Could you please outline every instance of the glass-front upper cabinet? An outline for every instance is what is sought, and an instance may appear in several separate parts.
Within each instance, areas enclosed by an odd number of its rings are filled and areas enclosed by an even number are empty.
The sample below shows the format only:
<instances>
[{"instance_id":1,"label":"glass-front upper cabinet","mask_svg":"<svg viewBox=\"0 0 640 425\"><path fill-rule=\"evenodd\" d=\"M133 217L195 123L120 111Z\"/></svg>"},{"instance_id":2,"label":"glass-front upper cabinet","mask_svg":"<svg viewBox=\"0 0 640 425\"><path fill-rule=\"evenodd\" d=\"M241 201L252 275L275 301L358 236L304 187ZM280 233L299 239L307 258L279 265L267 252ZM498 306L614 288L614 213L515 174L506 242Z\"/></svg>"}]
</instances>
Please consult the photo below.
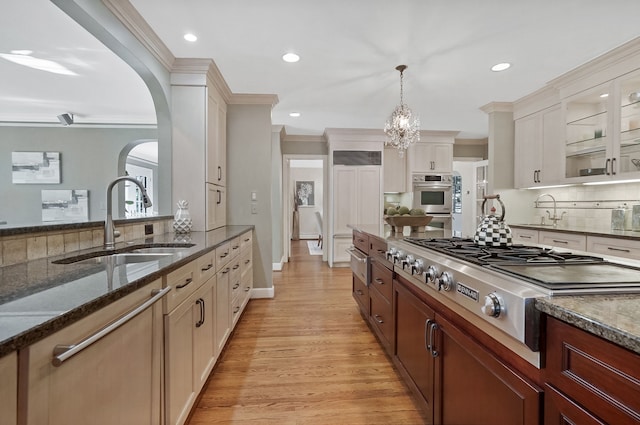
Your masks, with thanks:
<instances>
[{"instance_id":1,"label":"glass-front upper cabinet","mask_svg":"<svg viewBox=\"0 0 640 425\"><path fill-rule=\"evenodd\" d=\"M635 72L622 77L617 81L619 97L620 122L619 135L619 158L617 166L617 172L622 173L635 172L640 171L640 72Z\"/></svg>"},{"instance_id":2,"label":"glass-front upper cabinet","mask_svg":"<svg viewBox=\"0 0 640 425\"><path fill-rule=\"evenodd\" d=\"M610 96L612 84L608 83L566 99L564 103L564 109L566 128L566 146L565 150L566 162L565 174L568 178L611 174L613 151L611 143L610 129L612 125L610 111Z\"/></svg>"}]
</instances>

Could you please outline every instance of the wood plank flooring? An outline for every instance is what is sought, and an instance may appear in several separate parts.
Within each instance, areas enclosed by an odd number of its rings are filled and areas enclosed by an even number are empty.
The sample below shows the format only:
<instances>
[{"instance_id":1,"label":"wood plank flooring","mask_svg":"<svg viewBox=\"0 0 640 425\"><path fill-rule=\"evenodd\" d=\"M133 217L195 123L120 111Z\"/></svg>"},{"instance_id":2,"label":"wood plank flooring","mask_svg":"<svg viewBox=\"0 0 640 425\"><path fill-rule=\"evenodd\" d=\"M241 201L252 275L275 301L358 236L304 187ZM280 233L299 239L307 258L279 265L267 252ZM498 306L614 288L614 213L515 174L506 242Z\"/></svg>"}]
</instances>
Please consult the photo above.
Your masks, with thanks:
<instances>
[{"instance_id":1,"label":"wood plank flooring","mask_svg":"<svg viewBox=\"0 0 640 425\"><path fill-rule=\"evenodd\" d=\"M423 420L406 388L397 375L391 363L361 317L351 293L351 273L349 268L329 268L320 256L309 256L305 240L292 242L292 257L281 272L274 272L275 298L251 300L188 422L189 425L219 424L330 425L345 424L424 424Z\"/></svg>"}]
</instances>

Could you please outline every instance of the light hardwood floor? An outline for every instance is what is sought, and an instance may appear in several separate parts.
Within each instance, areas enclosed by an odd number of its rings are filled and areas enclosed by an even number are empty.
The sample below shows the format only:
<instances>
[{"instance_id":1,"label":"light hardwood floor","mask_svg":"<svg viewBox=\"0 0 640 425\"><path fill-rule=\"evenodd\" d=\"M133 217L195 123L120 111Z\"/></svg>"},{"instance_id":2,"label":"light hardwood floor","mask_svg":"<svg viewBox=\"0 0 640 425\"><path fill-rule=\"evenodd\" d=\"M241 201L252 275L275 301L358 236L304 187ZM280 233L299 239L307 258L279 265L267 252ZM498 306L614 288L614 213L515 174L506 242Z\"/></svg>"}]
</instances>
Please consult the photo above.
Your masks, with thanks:
<instances>
[{"instance_id":1,"label":"light hardwood floor","mask_svg":"<svg viewBox=\"0 0 640 425\"><path fill-rule=\"evenodd\" d=\"M281 272L274 272L275 299L251 300L193 412L188 425L221 424L335 425L382 424L424 424L423 420L408 392L359 313L351 292L351 274L348 268L330 268L317 256L309 256L305 240L292 242L292 257Z\"/></svg>"}]
</instances>

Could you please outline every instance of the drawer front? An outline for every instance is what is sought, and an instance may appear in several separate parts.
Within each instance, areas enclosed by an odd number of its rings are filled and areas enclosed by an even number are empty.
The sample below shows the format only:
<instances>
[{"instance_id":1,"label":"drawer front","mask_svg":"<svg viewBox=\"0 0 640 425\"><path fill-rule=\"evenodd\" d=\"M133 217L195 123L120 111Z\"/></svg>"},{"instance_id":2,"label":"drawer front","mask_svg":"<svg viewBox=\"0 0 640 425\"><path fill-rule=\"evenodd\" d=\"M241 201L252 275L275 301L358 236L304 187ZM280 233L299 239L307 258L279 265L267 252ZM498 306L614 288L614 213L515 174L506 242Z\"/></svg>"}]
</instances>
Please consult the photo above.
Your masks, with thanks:
<instances>
[{"instance_id":1,"label":"drawer front","mask_svg":"<svg viewBox=\"0 0 640 425\"><path fill-rule=\"evenodd\" d=\"M379 331L378 333L385 339L384 343L388 345L394 340L393 335L393 323L392 304L378 293L376 290L370 291L371 307L371 322L375 328Z\"/></svg>"},{"instance_id":2,"label":"drawer front","mask_svg":"<svg viewBox=\"0 0 640 425\"><path fill-rule=\"evenodd\" d=\"M536 230L517 228L512 228L512 233L514 241L517 241L524 244L531 243L538 243L538 231Z\"/></svg>"},{"instance_id":3,"label":"drawer front","mask_svg":"<svg viewBox=\"0 0 640 425\"><path fill-rule=\"evenodd\" d=\"M369 255L374 258L386 261L387 242L386 242L373 237L369 237Z\"/></svg>"},{"instance_id":4,"label":"drawer front","mask_svg":"<svg viewBox=\"0 0 640 425\"><path fill-rule=\"evenodd\" d=\"M558 248L563 248L568 249L586 251L586 235L559 232L539 231L539 238L538 242L541 244L548 245Z\"/></svg>"},{"instance_id":5,"label":"drawer front","mask_svg":"<svg viewBox=\"0 0 640 425\"><path fill-rule=\"evenodd\" d=\"M352 242L355 247L367 254L369 253L369 238L367 234L353 230L353 237Z\"/></svg>"},{"instance_id":6,"label":"drawer front","mask_svg":"<svg viewBox=\"0 0 640 425\"><path fill-rule=\"evenodd\" d=\"M241 276L239 272L234 272L232 266L230 274L229 281L231 296L232 300L236 299L242 291Z\"/></svg>"},{"instance_id":7,"label":"drawer front","mask_svg":"<svg viewBox=\"0 0 640 425\"><path fill-rule=\"evenodd\" d=\"M249 249L252 245L252 233L253 232L249 231L240 236L240 244L241 250Z\"/></svg>"},{"instance_id":8,"label":"drawer front","mask_svg":"<svg viewBox=\"0 0 640 425\"><path fill-rule=\"evenodd\" d=\"M549 316L547 323L547 352L546 381L606 422L612 424L639 423L640 419L640 372L637 366L640 362L639 355Z\"/></svg>"},{"instance_id":9,"label":"drawer front","mask_svg":"<svg viewBox=\"0 0 640 425\"><path fill-rule=\"evenodd\" d=\"M629 240L611 238L590 236L587 239L587 250L590 252L606 255L635 259L640 258L640 242Z\"/></svg>"},{"instance_id":10,"label":"drawer front","mask_svg":"<svg viewBox=\"0 0 640 425\"><path fill-rule=\"evenodd\" d=\"M353 292L353 296L359 304L361 309L368 318L369 315L370 308L369 305L369 290L362 280L361 280L356 276L352 274L352 278L353 286L352 284Z\"/></svg>"},{"instance_id":11,"label":"drawer front","mask_svg":"<svg viewBox=\"0 0 640 425\"><path fill-rule=\"evenodd\" d=\"M212 250L196 260L197 268L197 275L201 282L204 282L215 275L216 271L215 262L215 250Z\"/></svg>"},{"instance_id":12,"label":"drawer front","mask_svg":"<svg viewBox=\"0 0 640 425\"><path fill-rule=\"evenodd\" d=\"M170 273L165 276L165 287L171 286L172 290L167 295L164 299L164 313L167 314L190 296L199 287L202 282L197 278L198 272L196 271L197 261L194 261Z\"/></svg>"},{"instance_id":13,"label":"drawer front","mask_svg":"<svg viewBox=\"0 0 640 425\"><path fill-rule=\"evenodd\" d=\"M230 254L231 258L235 258L240 254L241 246L241 241L240 237L236 237L229 242L230 244Z\"/></svg>"},{"instance_id":14,"label":"drawer front","mask_svg":"<svg viewBox=\"0 0 640 425\"><path fill-rule=\"evenodd\" d=\"M230 242L226 242L215 249L216 261L216 271L220 271L224 265L225 266L229 261L230 259Z\"/></svg>"},{"instance_id":15,"label":"drawer front","mask_svg":"<svg viewBox=\"0 0 640 425\"><path fill-rule=\"evenodd\" d=\"M385 267L375 262L373 262L371 266L371 287L375 288L388 302L392 302L392 288L393 272Z\"/></svg>"}]
</instances>

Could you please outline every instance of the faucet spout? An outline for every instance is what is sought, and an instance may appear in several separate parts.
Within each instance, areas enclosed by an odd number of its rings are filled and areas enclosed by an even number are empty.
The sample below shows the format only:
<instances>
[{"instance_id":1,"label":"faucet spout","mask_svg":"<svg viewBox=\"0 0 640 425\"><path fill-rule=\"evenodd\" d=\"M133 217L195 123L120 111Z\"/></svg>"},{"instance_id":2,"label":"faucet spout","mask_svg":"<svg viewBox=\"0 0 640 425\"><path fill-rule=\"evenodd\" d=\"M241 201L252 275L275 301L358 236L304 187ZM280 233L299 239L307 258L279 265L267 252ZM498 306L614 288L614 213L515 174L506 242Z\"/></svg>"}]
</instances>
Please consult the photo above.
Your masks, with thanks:
<instances>
[{"instance_id":1,"label":"faucet spout","mask_svg":"<svg viewBox=\"0 0 640 425\"><path fill-rule=\"evenodd\" d=\"M546 196L550 197L553 202L553 216L551 216L551 214L549 210L546 211L547 214L549 218L553 223L553 227L557 227L557 222L562 220L567 211L563 211L560 217L557 216L557 208L556 199L549 193L543 193L538 196L534 202L536 207L540 206L539 205L538 202L542 197Z\"/></svg>"},{"instance_id":2,"label":"faucet spout","mask_svg":"<svg viewBox=\"0 0 640 425\"><path fill-rule=\"evenodd\" d=\"M143 185L135 178L128 176L119 176L108 185L107 190L106 216L104 234L104 249L114 249L116 233L113 223L112 210L112 191L114 186L118 183L124 181L129 181L137 185L141 192L144 207L148 208L152 206L152 203Z\"/></svg>"}]
</instances>

